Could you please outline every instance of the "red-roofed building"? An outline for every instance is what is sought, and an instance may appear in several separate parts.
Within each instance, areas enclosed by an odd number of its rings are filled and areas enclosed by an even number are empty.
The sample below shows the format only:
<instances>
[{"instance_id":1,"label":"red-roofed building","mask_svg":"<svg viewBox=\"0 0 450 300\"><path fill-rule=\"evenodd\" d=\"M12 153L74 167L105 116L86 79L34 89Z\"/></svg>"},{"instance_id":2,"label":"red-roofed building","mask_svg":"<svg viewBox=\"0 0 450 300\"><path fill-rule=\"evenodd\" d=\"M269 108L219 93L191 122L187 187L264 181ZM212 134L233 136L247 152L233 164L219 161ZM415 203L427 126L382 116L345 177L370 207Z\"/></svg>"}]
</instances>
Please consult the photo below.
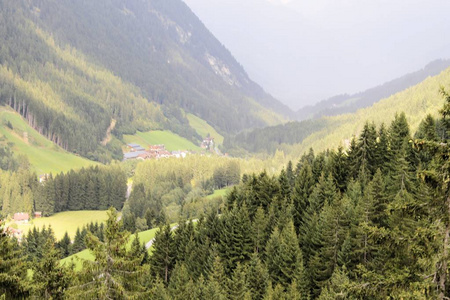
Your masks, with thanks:
<instances>
[{"instance_id":1,"label":"red-roofed building","mask_svg":"<svg viewBox=\"0 0 450 300\"><path fill-rule=\"evenodd\" d=\"M28 223L29 219L29 214L27 213L15 213L13 218L15 222Z\"/></svg>"}]
</instances>

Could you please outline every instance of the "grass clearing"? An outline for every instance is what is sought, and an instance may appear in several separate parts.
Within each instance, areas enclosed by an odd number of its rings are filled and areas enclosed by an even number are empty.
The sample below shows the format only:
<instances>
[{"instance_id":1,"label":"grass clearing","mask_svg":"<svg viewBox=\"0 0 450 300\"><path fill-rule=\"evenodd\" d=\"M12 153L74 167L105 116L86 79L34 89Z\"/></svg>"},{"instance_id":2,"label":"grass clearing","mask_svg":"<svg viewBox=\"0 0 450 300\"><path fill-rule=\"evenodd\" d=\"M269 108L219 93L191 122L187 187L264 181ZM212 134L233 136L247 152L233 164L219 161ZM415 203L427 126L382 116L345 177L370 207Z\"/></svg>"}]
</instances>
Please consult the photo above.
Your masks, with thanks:
<instances>
[{"instance_id":1,"label":"grass clearing","mask_svg":"<svg viewBox=\"0 0 450 300\"><path fill-rule=\"evenodd\" d=\"M89 160L75 155L64 150L38 133L37 131L30 127L22 117L11 109L4 107L0 107L0 138L5 143L13 143L12 149L16 155L21 154L27 156L30 163L37 174L56 173L65 172L71 169L77 169L88 166L98 164L98 163ZM12 125L12 129L7 126L8 123Z\"/></svg>"},{"instance_id":2,"label":"grass clearing","mask_svg":"<svg viewBox=\"0 0 450 300\"><path fill-rule=\"evenodd\" d=\"M207 136L208 132L212 138L213 137L216 144L223 144L224 138L223 136L218 133L215 129L204 120L192 114L186 114L187 118L191 127L195 129L197 133L203 137L203 138Z\"/></svg>"},{"instance_id":3,"label":"grass clearing","mask_svg":"<svg viewBox=\"0 0 450 300\"><path fill-rule=\"evenodd\" d=\"M82 251L65 258L60 261L61 264L69 264L73 261L75 265L75 271L81 270L82 266L83 260L88 260L93 261L95 258L91 251L87 249ZM139 238L141 243L146 243L155 237L155 235L159 228L154 228L149 230L138 233ZM131 235L129 240L127 244L127 248L129 249L134 239L134 235ZM151 247L148 252L151 253Z\"/></svg>"},{"instance_id":4,"label":"grass clearing","mask_svg":"<svg viewBox=\"0 0 450 300\"><path fill-rule=\"evenodd\" d=\"M218 189L220 190L215 190L214 193L205 197L206 199L210 199L221 196L221 197L225 197L230 189L230 187L226 187L228 188Z\"/></svg>"},{"instance_id":5,"label":"grass clearing","mask_svg":"<svg viewBox=\"0 0 450 300\"><path fill-rule=\"evenodd\" d=\"M167 150L172 151L183 150L187 150L200 151L201 148L185 138L168 131L155 130L157 131L141 132L138 131L135 135L124 135L123 138L126 143L135 143L140 145L146 148L151 145L164 144Z\"/></svg>"},{"instance_id":6,"label":"grass clearing","mask_svg":"<svg viewBox=\"0 0 450 300\"><path fill-rule=\"evenodd\" d=\"M38 218L33 220L27 224L18 224L17 228L23 230L24 234L26 233L34 227L42 229L45 225L47 229L50 224L55 234L55 236L58 240L62 238L67 230L69 236L73 241L77 228L89 223L93 222L97 222L101 223L107 220L107 211L68 211L66 212L61 212L49 217Z\"/></svg>"}]
</instances>

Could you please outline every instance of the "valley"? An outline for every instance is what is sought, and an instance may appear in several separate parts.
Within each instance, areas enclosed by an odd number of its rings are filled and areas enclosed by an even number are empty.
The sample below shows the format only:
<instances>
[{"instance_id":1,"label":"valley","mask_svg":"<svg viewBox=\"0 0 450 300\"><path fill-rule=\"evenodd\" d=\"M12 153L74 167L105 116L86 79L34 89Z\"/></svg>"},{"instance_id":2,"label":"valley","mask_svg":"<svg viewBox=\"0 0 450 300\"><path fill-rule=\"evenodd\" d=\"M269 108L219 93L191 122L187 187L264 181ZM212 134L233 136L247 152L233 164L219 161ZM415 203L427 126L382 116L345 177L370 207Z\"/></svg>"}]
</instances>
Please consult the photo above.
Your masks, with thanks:
<instances>
[{"instance_id":1,"label":"valley","mask_svg":"<svg viewBox=\"0 0 450 300\"><path fill-rule=\"evenodd\" d=\"M434 60L422 69L358 93L339 95L294 112L247 76L245 69L182 0L102 0L96 1L0 0L0 197L0 299L301 299L446 299L450 297L449 222L450 59Z\"/></svg>"}]
</instances>

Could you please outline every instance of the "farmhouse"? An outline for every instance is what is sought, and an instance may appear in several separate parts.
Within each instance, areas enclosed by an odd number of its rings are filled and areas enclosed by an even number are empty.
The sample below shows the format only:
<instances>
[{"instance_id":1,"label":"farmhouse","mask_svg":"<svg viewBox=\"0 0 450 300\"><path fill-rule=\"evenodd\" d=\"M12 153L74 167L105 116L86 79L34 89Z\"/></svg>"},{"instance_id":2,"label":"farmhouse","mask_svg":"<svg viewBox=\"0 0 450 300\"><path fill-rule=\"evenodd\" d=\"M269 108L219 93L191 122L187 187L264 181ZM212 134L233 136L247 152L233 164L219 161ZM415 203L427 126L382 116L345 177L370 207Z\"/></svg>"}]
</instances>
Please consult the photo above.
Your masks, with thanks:
<instances>
[{"instance_id":1,"label":"farmhouse","mask_svg":"<svg viewBox=\"0 0 450 300\"><path fill-rule=\"evenodd\" d=\"M212 151L214 150L214 138L212 137L205 137L202 142L200 146L203 150L204 149Z\"/></svg>"},{"instance_id":2,"label":"farmhouse","mask_svg":"<svg viewBox=\"0 0 450 300\"><path fill-rule=\"evenodd\" d=\"M28 223L29 219L29 215L30 214L26 213L20 212L22 213L15 213L13 218L15 222L22 223Z\"/></svg>"}]
</instances>

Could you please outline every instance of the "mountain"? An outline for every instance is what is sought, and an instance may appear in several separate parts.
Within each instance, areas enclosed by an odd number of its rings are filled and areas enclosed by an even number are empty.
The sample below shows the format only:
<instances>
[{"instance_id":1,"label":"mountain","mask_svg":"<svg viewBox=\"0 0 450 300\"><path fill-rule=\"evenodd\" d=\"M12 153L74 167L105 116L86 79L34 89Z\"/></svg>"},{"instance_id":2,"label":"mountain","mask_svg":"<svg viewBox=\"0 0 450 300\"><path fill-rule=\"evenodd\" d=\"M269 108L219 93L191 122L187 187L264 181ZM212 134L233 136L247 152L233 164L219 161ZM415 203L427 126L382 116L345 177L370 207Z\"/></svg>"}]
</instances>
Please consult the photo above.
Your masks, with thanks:
<instances>
[{"instance_id":1,"label":"mountain","mask_svg":"<svg viewBox=\"0 0 450 300\"><path fill-rule=\"evenodd\" d=\"M243 150L254 153L262 152L272 154L277 150L282 150L287 154L296 159L311 148L318 151L335 148L341 145L347 146L352 137L361 132L366 122L374 122L378 127L384 122L387 126L394 118L396 113L404 112L410 125L412 132L416 131L422 119L428 114L437 115L443 100L439 92L441 87L450 92L450 68L447 68L438 75L427 78L423 81L400 92L394 94L368 107L360 109L355 112L332 116L326 116L319 118L297 122L290 122L285 124L247 131L225 140L224 145L229 153L242 154Z\"/></svg>"},{"instance_id":2,"label":"mountain","mask_svg":"<svg viewBox=\"0 0 450 300\"><path fill-rule=\"evenodd\" d=\"M104 146L101 143L109 132L119 139L125 134L156 129L170 130L195 142L201 138L189 124L186 113L190 113L206 121L221 133L235 133L247 128L262 127L283 122L292 113L288 108L266 93L248 77L243 68L181 0L132 0L124 2L117 0L81 1L27 0L10 1L0 0L0 103L11 107L22 115L32 127L63 148L95 160L106 161L120 156L120 143L116 138Z\"/></svg>"},{"instance_id":3,"label":"mountain","mask_svg":"<svg viewBox=\"0 0 450 300\"><path fill-rule=\"evenodd\" d=\"M350 95L347 94L335 96L326 100L324 100L312 106L307 106L297 111L296 116L297 120L303 120L313 118L319 118L323 116L333 116L342 114L355 112L359 109L368 107L380 100L388 97L394 94L404 90L421 82L428 77L437 75L450 66L450 60L439 59L432 62L427 65L421 70L407 74L401 77L362 92Z\"/></svg>"}]
</instances>

